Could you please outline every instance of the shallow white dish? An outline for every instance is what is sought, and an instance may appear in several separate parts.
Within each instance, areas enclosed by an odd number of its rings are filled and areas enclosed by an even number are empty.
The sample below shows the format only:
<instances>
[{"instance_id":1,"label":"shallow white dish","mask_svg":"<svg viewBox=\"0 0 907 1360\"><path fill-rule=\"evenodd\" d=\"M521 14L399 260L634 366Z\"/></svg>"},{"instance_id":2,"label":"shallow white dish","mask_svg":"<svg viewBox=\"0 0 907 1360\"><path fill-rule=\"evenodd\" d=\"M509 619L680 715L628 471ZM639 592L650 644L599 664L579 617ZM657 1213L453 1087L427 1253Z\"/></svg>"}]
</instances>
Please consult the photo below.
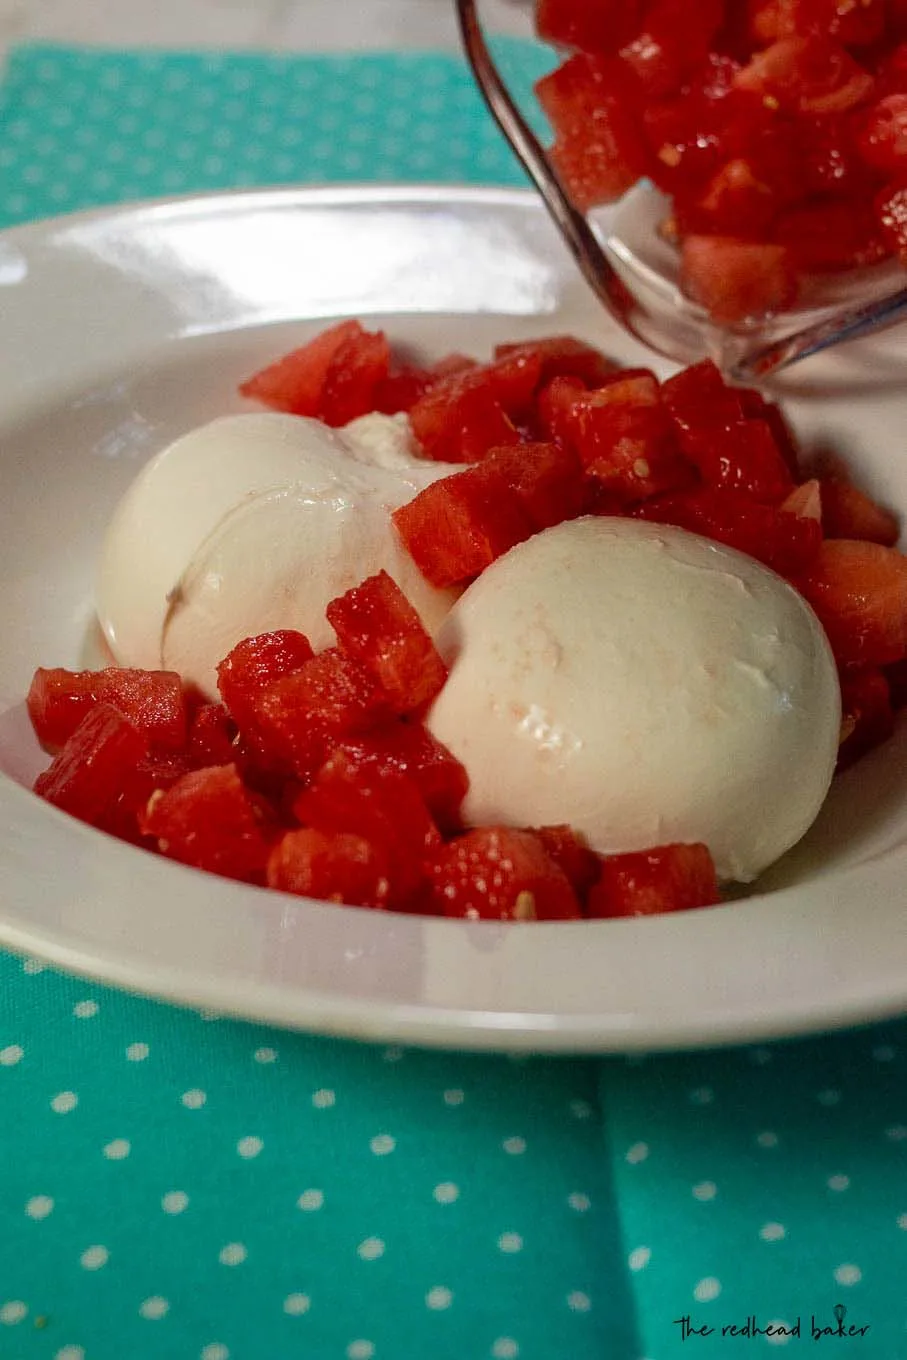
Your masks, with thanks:
<instances>
[{"instance_id":1,"label":"shallow white dish","mask_svg":"<svg viewBox=\"0 0 907 1360\"><path fill-rule=\"evenodd\" d=\"M534 197L514 190L338 189L233 194L108 210L41 223L0 236L0 545L0 631L0 943L116 984L190 1004L316 1031L462 1047L605 1052L733 1042L871 1020L907 1010L907 731L838 780L817 826L747 900L723 907L653 919L518 927L412 918L324 906L219 880L120 845L47 807L24 787L43 764L21 702L35 666L98 662L92 630L92 572L102 530L118 498L144 460L176 434L218 414L243 408L236 382L337 315L380 317L395 341L435 355L457 349L484 355L495 341L570 330L634 364L654 360L610 325L576 277ZM796 369L785 404L808 443L837 449L870 493L906 512L907 340L895 333Z\"/></svg>"}]
</instances>

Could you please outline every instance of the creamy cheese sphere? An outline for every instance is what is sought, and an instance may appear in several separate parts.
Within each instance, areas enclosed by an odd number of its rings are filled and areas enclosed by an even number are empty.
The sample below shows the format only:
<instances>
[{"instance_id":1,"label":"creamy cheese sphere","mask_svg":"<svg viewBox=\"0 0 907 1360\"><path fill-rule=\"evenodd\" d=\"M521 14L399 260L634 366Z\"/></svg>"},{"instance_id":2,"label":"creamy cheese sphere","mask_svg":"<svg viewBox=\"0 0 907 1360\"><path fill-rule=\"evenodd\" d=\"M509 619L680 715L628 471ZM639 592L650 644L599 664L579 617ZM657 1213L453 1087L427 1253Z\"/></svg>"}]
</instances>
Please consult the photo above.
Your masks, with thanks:
<instances>
[{"instance_id":1,"label":"creamy cheese sphere","mask_svg":"<svg viewBox=\"0 0 907 1360\"><path fill-rule=\"evenodd\" d=\"M216 665L241 638L279 628L298 628L318 649L335 641L323 611L330 600L381 569L387 570L411 601L430 631L435 632L457 594L430 587L399 543L390 513L433 481L459 469L415 458L407 418L372 415L336 431L305 417L266 413L223 417L176 440L145 467L118 506L104 539L97 583L97 613L110 648L120 665L173 669L216 698Z\"/></svg>"},{"instance_id":2,"label":"creamy cheese sphere","mask_svg":"<svg viewBox=\"0 0 907 1360\"><path fill-rule=\"evenodd\" d=\"M465 764L471 783L464 810L469 824L539 825L569 823L602 853L621 853L673 842L706 842L722 880L750 881L796 842L812 823L825 797L834 771L840 728L840 694L834 662L823 630L802 597L774 573L742 554L679 529L618 518L583 518L542 532L496 561L460 596L436 638L452 671L429 716L428 727Z\"/></svg>"}]
</instances>

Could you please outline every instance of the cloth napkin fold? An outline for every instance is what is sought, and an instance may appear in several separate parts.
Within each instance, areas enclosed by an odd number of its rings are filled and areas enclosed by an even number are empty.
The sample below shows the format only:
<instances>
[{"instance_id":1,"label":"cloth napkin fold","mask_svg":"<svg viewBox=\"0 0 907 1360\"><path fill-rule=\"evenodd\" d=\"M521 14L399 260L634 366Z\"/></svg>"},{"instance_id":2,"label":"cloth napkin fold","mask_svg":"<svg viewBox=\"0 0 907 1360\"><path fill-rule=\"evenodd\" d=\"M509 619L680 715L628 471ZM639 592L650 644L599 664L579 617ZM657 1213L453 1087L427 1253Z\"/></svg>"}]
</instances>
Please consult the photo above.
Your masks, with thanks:
<instances>
[{"instance_id":1,"label":"cloth napkin fold","mask_svg":"<svg viewBox=\"0 0 907 1360\"><path fill-rule=\"evenodd\" d=\"M788 1352L892 1360L907 1355L907 1030L901 1022L817 1040L638 1060L513 1060L376 1047L289 1034L168 1007L54 973L33 960L0 955L0 1355L5 1360L440 1360L659 1360ZM33 45L13 51L0 92L0 225L106 202L221 187L336 181L525 182L456 56L394 52L353 57L109 51ZM501 41L496 51L513 88L522 95L553 62L537 44Z\"/></svg>"}]
</instances>

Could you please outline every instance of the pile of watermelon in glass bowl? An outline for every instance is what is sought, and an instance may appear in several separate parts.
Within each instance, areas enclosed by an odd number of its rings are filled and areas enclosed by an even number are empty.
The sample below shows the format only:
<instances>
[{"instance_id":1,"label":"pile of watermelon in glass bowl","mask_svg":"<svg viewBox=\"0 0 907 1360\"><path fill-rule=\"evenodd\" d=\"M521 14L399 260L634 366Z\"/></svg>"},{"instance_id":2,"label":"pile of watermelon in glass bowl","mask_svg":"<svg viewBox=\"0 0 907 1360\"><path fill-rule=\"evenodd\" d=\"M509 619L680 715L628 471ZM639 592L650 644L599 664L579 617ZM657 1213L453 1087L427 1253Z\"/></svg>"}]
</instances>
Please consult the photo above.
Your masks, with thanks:
<instances>
[{"instance_id":1,"label":"pile of watermelon in glass bowl","mask_svg":"<svg viewBox=\"0 0 907 1360\"><path fill-rule=\"evenodd\" d=\"M349 321L335 325L245 382L243 394L275 411L281 440L315 420L340 433L377 413L410 441L406 467L430 468L423 486L387 512L396 557L359 563L354 585L305 606L331 624L332 640L318 647L292 622L238 638L216 658L216 688L170 670L127 665L92 672L39 668L27 698L35 733L54 759L34 785L41 797L101 830L196 868L326 902L397 912L515 922L648 915L716 905L720 880L753 879L805 833L833 776L888 739L907 693L907 561L896 548L898 521L841 474L802 468L795 440L779 409L754 390L730 388L707 360L662 382L647 368L621 368L589 344L565 336L498 346L486 363L455 354L425 366L397 360L385 334ZM403 556L434 592L448 592L444 621L430 630L393 577ZM680 774L649 748L670 743L680 693L689 744ZM597 596L588 592L599 558L624 564ZM739 624L735 654L710 653L711 635ZM510 677L483 708L482 677L493 667ZM639 693L629 693L627 662L636 647ZM593 792L573 772L593 756ZM592 646L577 678L569 649ZM757 635L771 661L751 661L748 649ZM594 765L599 750L622 751L619 763ZM649 797L643 816L628 820L627 806ZM557 710L551 676L571 694ZM585 581L578 605L563 580ZM485 631L470 651L470 630L483 617ZM774 841L766 831L780 807L782 827ZM185 588L173 582L170 609L180 606ZM606 736L598 735L598 709L609 711ZM641 768L656 782L632 789ZM532 813L562 805L558 819Z\"/></svg>"},{"instance_id":2,"label":"pile of watermelon in glass bowl","mask_svg":"<svg viewBox=\"0 0 907 1360\"><path fill-rule=\"evenodd\" d=\"M555 131L551 157L574 203L583 210L615 202L633 189L612 227L641 278L666 281L721 328L758 330L781 312L880 296L904 285L900 265L907 256L907 8L898 0L708 0L692 5L679 0L536 0L537 31L567 54L559 66L537 84L537 96Z\"/></svg>"}]
</instances>

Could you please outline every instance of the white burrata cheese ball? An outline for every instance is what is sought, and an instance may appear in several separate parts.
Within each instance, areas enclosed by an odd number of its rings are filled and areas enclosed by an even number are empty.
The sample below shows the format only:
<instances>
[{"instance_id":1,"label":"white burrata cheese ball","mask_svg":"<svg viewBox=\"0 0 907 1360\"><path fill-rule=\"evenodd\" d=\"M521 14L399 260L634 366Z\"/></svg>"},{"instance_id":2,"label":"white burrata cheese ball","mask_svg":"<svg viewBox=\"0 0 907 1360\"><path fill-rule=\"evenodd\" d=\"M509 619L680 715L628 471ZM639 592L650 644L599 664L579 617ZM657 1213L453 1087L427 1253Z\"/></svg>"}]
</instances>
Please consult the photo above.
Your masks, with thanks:
<instances>
[{"instance_id":1,"label":"white burrata cheese ball","mask_svg":"<svg viewBox=\"0 0 907 1360\"><path fill-rule=\"evenodd\" d=\"M677 528L618 518L596 517L564 523L535 536L497 560L459 597L436 638L451 673L429 716L430 730L464 763L471 782L464 810L468 824L538 825L569 823L601 853L623 853L672 842L705 842L722 880L750 881L800 839L818 814L833 775L840 732L840 692L832 654L820 623L802 597L782 579L746 555Z\"/></svg>"}]
</instances>

